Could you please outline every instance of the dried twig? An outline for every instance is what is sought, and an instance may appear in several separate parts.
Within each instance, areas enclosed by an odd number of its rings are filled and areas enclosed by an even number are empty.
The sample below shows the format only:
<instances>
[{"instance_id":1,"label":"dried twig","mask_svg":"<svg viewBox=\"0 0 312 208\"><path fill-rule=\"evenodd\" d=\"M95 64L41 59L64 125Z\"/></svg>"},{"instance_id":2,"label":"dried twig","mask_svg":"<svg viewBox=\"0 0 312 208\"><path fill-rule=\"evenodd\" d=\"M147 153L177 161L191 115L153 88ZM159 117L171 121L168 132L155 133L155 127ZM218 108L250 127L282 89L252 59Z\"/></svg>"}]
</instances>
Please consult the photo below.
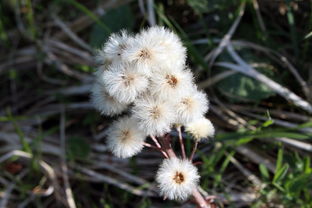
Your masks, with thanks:
<instances>
[{"instance_id":1,"label":"dried twig","mask_svg":"<svg viewBox=\"0 0 312 208\"><path fill-rule=\"evenodd\" d=\"M61 19L55 15L52 15L53 18L56 25L57 25L63 30L65 34L67 34L69 38L75 42L81 47L88 51L93 52L92 48L84 41L77 36Z\"/></svg>"}]
</instances>

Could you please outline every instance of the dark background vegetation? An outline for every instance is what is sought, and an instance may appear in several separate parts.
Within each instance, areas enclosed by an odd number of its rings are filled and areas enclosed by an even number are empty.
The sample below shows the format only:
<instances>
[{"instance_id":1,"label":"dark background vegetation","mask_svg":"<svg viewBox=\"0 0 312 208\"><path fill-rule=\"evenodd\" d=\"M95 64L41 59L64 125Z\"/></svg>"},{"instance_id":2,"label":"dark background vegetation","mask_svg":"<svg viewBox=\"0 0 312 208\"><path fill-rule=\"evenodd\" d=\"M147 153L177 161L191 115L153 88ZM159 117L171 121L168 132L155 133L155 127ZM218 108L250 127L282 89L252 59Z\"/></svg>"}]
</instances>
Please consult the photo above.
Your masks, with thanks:
<instances>
[{"instance_id":1,"label":"dark background vegetation","mask_svg":"<svg viewBox=\"0 0 312 208\"><path fill-rule=\"evenodd\" d=\"M312 142L311 102L312 76L312 2L308 0L172 0L164 1L94 0L0 0L0 7L0 207L76 207L134 207L195 207L191 200L183 203L164 201L159 197L153 180L156 169L160 161L160 155L156 152L144 151L133 159L123 160L113 157L106 149L103 132L113 119L102 117L93 108L89 100L89 90L93 80L92 74L95 70L94 51L101 46L111 33L124 29L134 32L155 23L166 26L179 34L188 50L188 65L192 68L199 86L208 93L210 101L210 110L207 116L216 126L217 134L214 139L200 145L196 160L200 162L201 186L210 195L217 196L216 203L221 207L298 207L307 208L312 207L312 169L311 162ZM192 144L191 140L186 139L188 153ZM267 76L261 80L261 75Z\"/></svg>"}]
</instances>

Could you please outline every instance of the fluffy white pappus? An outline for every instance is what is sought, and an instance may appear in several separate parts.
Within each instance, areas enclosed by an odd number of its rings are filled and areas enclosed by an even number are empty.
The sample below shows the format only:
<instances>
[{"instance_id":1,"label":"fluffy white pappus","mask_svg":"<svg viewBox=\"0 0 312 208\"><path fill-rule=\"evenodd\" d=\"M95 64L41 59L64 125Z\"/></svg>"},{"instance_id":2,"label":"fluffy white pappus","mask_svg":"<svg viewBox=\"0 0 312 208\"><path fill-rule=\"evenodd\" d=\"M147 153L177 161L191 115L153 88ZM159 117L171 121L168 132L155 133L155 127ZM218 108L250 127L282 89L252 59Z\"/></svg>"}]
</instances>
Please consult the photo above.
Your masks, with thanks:
<instances>
[{"instance_id":1,"label":"fluffy white pappus","mask_svg":"<svg viewBox=\"0 0 312 208\"><path fill-rule=\"evenodd\" d=\"M209 102L205 93L196 89L196 86L193 86L192 90L187 91L179 100L175 105L175 109L177 113L176 119L176 123L180 124L185 125L201 117L208 111L209 103Z\"/></svg>"},{"instance_id":2,"label":"fluffy white pappus","mask_svg":"<svg viewBox=\"0 0 312 208\"><path fill-rule=\"evenodd\" d=\"M203 117L187 124L185 127L186 132L190 133L192 135L195 140L199 141L203 139L207 139L209 137L213 137L215 133L215 129L213 125L210 120L204 117Z\"/></svg>"},{"instance_id":3,"label":"fluffy white pappus","mask_svg":"<svg viewBox=\"0 0 312 208\"><path fill-rule=\"evenodd\" d=\"M193 189L197 187L200 176L198 174L197 168L188 160L183 160L176 158L171 158L169 159L165 159L160 166L159 170L157 171L156 180L161 194L171 200L185 200L189 197L193 190Z\"/></svg>"},{"instance_id":4,"label":"fluffy white pappus","mask_svg":"<svg viewBox=\"0 0 312 208\"><path fill-rule=\"evenodd\" d=\"M119 33L114 33L110 36L108 40L101 49L98 50L95 58L96 58L97 63L101 64L102 65L109 65L114 62L119 61L121 60L121 56L124 52L127 47L129 42L133 37L128 34L125 30L123 30Z\"/></svg>"},{"instance_id":5,"label":"fluffy white pappus","mask_svg":"<svg viewBox=\"0 0 312 208\"><path fill-rule=\"evenodd\" d=\"M149 89L153 96L163 99L177 99L188 91L192 89L193 83L193 75L190 70L174 69L174 70L166 68L162 68L164 69L158 71L154 73L152 78L151 80L151 84Z\"/></svg>"},{"instance_id":6,"label":"fluffy white pappus","mask_svg":"<svg viewBox=\"0 0 312 208\"><path fill-rule=\"evenodd\" d=\"M122 103L126 103L128 104L134 101L137 96L142 93L147 89L149 82L148 78L144 75L134 70L132 65L123 63L124 64L114 64L106 71L104 71L100 79L103 83L108 93L117 100Z\"/></svg>"},{"instance_id":7,"label":"fluffy white pappus","mask_svg":"<svg viewBox=\"0 0 312 208\"><path fill-rule=\"evenodd\" d=\"M140 34L140 38L143 39L149 39L152 41L158 42L158 44L163 47L162 48L167 55L167 59L163 61L169 66L177 67L180 67L185 65L186 55L186 49L183 45L180 38L173 32L166 28L161 26L154 26L142 31Z\"/></svg>"},{"instance_id":8,"label":"fluffy white pappus","mask_svg":"<svg viewBox=\"0 0 312 208\"><path fill-rule=\"evenodd\" d=\"M122 55L122 60L128 62L135 63L138 70L145 73L146 75L150 76L153 72L156 69L160 66L163 65L171 67L183 67L185 63L186 55L186 51L181 42L178 36L162 27L155 26L143 31L137 35L129 42L128 47Z\"/></svg>"},{"instance_id":9,"label":"fluffy white pappus","mask_svg":"<svg viewBox=\"0 0 312 208\"><path fill-rule=\"evenodd\" d=\"M122 158L127 158L137 154L143 149L146 136L144 132L138 129L138 127L137 123L133 118L126 116L125 116L114 122L113 122L112 126L109 127L106 133L107 137L107 143L108 147L115 156Z\"/></svg>"},{"instance_id":10,"label":"fluffy white pappus","mask_svg":"<svg viewBox=\"0 0 312 208\"><path fill-rule=\"evenodd\" d=\"M101 83L97 82L93 85L93 87L91 91L91 101L97 110L101 112L101 114L108 116L118 115L127 109L128 105L119 102L107 93L105 88Z\"/></svg>"},{"instance_id":11,"label":"fluffy white pappus","mask_svg":"<svg viewBox=\"0 0 312 208\"><path fill-rule=\"evenodd\" d=\"M148 96L142 96L134 102L134 105L132 109L133 117L137 119L140 129L146 132L146 134L153 136L161 136L170 131L172 123L175 119L175 117L172 104L168 102L162 100L158 100Z\"/></svg>"}]
</instances>

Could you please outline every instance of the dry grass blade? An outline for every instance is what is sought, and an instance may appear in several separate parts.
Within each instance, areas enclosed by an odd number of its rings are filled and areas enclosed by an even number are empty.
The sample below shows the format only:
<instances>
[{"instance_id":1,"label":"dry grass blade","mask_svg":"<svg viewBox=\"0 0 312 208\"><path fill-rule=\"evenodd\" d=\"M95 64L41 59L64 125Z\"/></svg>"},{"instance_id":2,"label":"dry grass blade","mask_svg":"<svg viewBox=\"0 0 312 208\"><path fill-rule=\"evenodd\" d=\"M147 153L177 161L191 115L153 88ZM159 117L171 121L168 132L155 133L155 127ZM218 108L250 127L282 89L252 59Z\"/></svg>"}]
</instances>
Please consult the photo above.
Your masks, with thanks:
<instances>
[{"instance_id":1,"label":"dry grass blade","mask_svg":"<svg viewBox=\"0 0 312 208\"><path fill-rule=\"evenodd\" d=\"M211 67L213 64L216 58L221 54L225 47L229 44L230 40L237 28L240 22L245 10L245 2L243 2L240 6L238 16L227 33L222 39L217 48L210 52L204 59L207 61L209 60L209 66Z\"/></svg>"},{"instance_id":2,"label":"dry grass blade","mask_svg":"<svg viewBox=\"0 0 312 208\"><path fill-rule=\"evenodd\" d=\"M52 167L42 160L39 160L38 162L40 166L49 180L50 180L54 188L54 194L59 201L63 203L66 203L61 193L62 193L61 189L58 183L56 175L54 170ZM18 150L14 150L5 154L0 157L0 163L14 156L20 157L28 160L32 158L32 155L23 151Z\"/></svg>"},{"instance_id":3,"label":"dry grass blade","mask_svg":"<svg viewBox=\"0 0 312 208\"><path fill-rule=\"evenodd\" d=\"M66 198L68 207L71 208L76 208L76 206L72 191L71 187L70 186L68 175L68 168L66 162L66 151L65 128L65 111L63 106L61 110L60 127L60 137L61 143L60 141L61 147L61 164L62 174L64 182Z\"/></svg>"},{"instance_id":4,"label":"dry grass blade","mask_svg":"<svg viewBox=\"0 0 312 208\"><path fill-rule=\"evenodd\" d=\"M11 182L6 189L1 197L3 199L0 202L0 208L6 208L7 206L7 204L10 198L10 195L14 189L14 188L16 185L16 183L15 182ZM27 174L28 170L29 169L26 169L24 170L16 176L16 179L19 180L21 179Z\"/></svg>"},{"instance_id":5,"label":"dry grass blade","mask_svg":"<svg viewBox=\"0 0 312 208\"><path fill-rule=\"evenodd\" d=\"M82 173L90 177L99 182L104 182L115 186L128 192L138 196L152 197L156 197L157 196L156 193L153 192L148 190L142 190L138 188L132 187L132 186L128 184L113 178L96 172L92 170L83 167L77 166L73 167L78 170Z\"/></svg>"},{"instance_id":6,"label":"dry grass blade","mask_svg":"<svg viewBox=\"0 0 312 208\"><path fill-rule=\"evenodd\" d=\"M275 166L269 159L265 158L259 154L252 150L246 146L240 146L235 149L240 153L244 155L248 158L252 160L254 162L258 164L262 164L266 166L271 172L275 172Z\"/></svg>"},{"instance_id":7,"label":"dry grass blade","mask_svg":"<svg viewBox=\"0 0 312 208\"><path fill-rule=\"evenodd\" d=\"M53 18L56 25L57 25L63 30L65 34L67 34L69 38L79 45L81 47L90 52L93 52L92 48L84 41L77 36L60 18L55 15L52 15Z\"/></svg>"},{"instance_id":8,"label":"dry grass blade","mask_svg":"<svg viewBox=\"0 0 312 208\"><path fill-rule=\"evenodd\" d=\"M227 68L240 72L257 80L265 84L269 87L274 91L286 99L290 101L302 109L308 111L306 112L312 113L312 107L309 103L298 96L286 88L275 82L262 74L254 69L239 57L231 45L228 45L227 48L229 53L232 57L239 65L237 65L230 63L222 62L215 65L220 66Z\"/></svg>"},{"instance_id":9,"label":"dry grass blade","mask_svg":"<svg viewBox=\"0 0 312 208\"><path fill-rule=\"evenodd\" d=\"M152 26L156 25L156 21L154 9L154 0L147 0L147 7L148 15L148 19L150 26Z\"/></svg>"},{"instance_id":10,"label":"dry grass blade","mask_svg":"<svg viewBox=\"0 0 312 208\"><path fill-rule=\"evenodd\" d=\"M226 78L232 75L238 73L234 71L226 71L221 73L220 73L211 78L208 79L199 83L198 86L200 88L204 89L208 88L213 85Z\"/></svg>"}]
</instances>

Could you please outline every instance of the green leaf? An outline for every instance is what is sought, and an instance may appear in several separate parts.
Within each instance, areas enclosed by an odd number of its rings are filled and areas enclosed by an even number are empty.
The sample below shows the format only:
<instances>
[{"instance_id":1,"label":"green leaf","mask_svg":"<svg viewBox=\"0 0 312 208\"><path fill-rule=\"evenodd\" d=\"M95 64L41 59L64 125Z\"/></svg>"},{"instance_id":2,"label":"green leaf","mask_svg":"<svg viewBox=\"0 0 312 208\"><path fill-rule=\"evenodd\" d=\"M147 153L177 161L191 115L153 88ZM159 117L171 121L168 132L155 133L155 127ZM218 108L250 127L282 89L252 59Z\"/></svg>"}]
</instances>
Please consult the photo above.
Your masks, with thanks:
<instances>
[{"instance_id":1,"label":"green leaf","mask_svg":"<svg viewBox=\"0 0 312 208\"><path fill-rule=\"evenodd\" d=\"M265 165L261 164L259 165L259 169L263 178L268 179L269 179L270 176L268 170Z\"/></svg>"},{"instance_id":2,"label":"green leaf","mask_svg":"<svg viewBox=\"0 0 312 208\"><path fill-rule=\"evenodd\" d=\"M276 166L276 171L277 173L282 166L283 160L284 151L283 148L279 148L277 157Z\"/></svg>"},{"instance_id":3,"label":"green leaf","mask_svg":"<svg viewBox=\"0 0 312 208\"><path fill-rule=\"evenodd\" d=\"M134 24L134 20L135 18L129 6L128 5L124 5L108 11L107 13L100 17L100 22L108 28L109 28L109 31L105 29L98 24L95 24L92 29L90 36L90 43L92 47L98 48L102 46L102 45L107 39L112 32L118 32L122 29L125 29L130 30L133 28Z\"/></svg>"},{"instance_id":4,"label":"green leaf","mask_svg":"<svg viewBox=\"0 0 312 208\"><path fill-rule=\"evenodd\" d=\"M273 184L275 184L275 185L283 179L286 175L288 171L289 167L289 165L287 164L285 164L281 167L283 168L277 169L277 170L274 176L273 180Z\"/></svg>"},{"instance_id":5,"label":"green leaf","mask_svg":"<svg viewBox=\"0 0 312 208\"><path fill-rule=\"evenodd\" d=\"M187 4L191 7L192 7L195 12L198 13L202 13L207 12L209 8L208 5L208 1L206 0L187 0Z\"/></svg>"},{"instance_id":6,"label":"green leaf","mask_svg":"<svg viewBox=\"0 0 312 208\"><path fill-rule=\"evenodd\" d=\"M274 121L270 119L268 120L262 124L262 127L267 127L273 124L274 122Z\"/></svg>"},{"instance_id":7,"label":"green leaf","mask_svg":"<svg viewBox=\"0 0 312 208\"><path fill-rule=\"evenodd\" d=\"M223 94L228 97L231 101L235 102L240 101L238 102L244 101L249 102L251 101L258 102L271 96L275 94L269 87L252 78L246 76L238 73L236 73L220 81L217 85L218 90Z\"/></svg>"},{"instance_id":8,"label":"green leaf","mask_svg":"<svg viewBox=\"0 0 312 208\"><path fill-rule=\"evenodd\" d=\"M304 159L304 173L309 174L311 174L312 173L311 162L311 158L308 156L307 155Z\"/></svg>"},{"instance_id":9,"label":"green leaf","mask_svg":"<svg viewBox=\"0 0 312 208\"><path fill-rule=\"evenodd\" d=\"M299 195L299 194L303 189L308 187L310 185L311 187L312 181L312 175L310 174L304 174L299 176L298 176L289 181L286 182L285 186L288 191L289 192L294 195Z\"/></svg>"}]
</instances>

